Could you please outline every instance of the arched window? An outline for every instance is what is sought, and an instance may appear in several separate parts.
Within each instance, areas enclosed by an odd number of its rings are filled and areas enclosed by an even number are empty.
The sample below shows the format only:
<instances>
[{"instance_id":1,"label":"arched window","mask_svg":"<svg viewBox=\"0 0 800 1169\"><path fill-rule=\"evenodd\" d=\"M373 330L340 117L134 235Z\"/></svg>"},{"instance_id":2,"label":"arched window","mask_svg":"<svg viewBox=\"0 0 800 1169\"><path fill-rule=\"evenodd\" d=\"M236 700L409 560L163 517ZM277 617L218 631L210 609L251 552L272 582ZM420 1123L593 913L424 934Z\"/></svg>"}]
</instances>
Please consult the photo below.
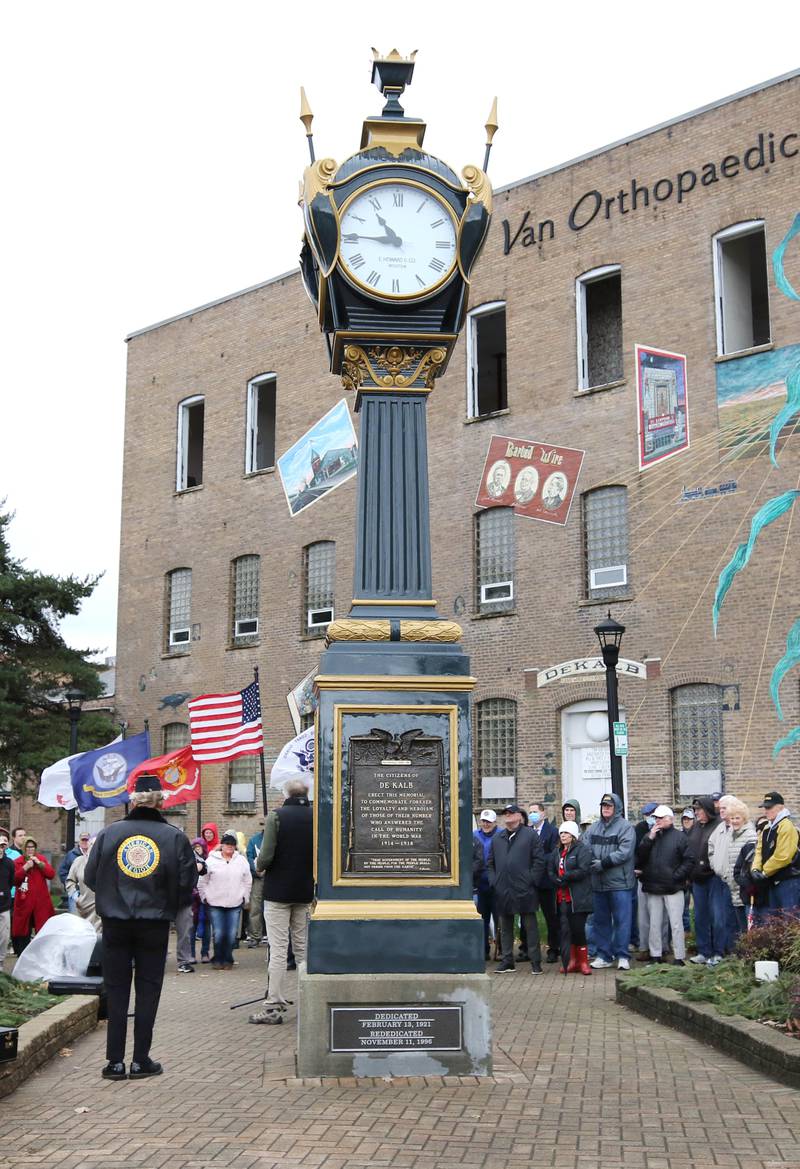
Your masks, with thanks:
<instances>
[{"instance_id":1,"label":"arched window","mask_svg":"<svg viewBox=\"0 0 800 1169\"><path fill-rule=\"evenodd\" d=\"M512 800L516 793L516 767L517 717L516 704L513 700L501 698L490 698L476 704L476 735L477 783L481 801L501 801Z\"/></svg>"},{"instance_id":2,"label":"arched window","mask_svg":"<svg viewBox=\"0 0 800 1169\"><path fill-rule=\"evenodd\" d=\"M200 486L203 482L204 410L204 396L196 395L182 401L178 406L176 491L180 491Z\"/></svg>"},{"instance_id":3,"label":"arched window","mask_svg":"<svg viewBox=\"0 0 800 1169\"><path fill-rule=\"evenodd\" d=\"M247 399L246 442L246 474L275 467L275 443L277 378L274 373L265 373L248 381Z\"/></svg>"},{"instance_id":4,"label":"arched window","mask_svg":"<svg viewBox=\"0 0 800 1169\"><path fill-rule=\"evenodd\" d=\"M191 612L192 570L188 568L178 568L166 574L167 651L179 648L188 648L191 640Z\"/></svg>"},{"instance_id":5,"label":"arched window","mask_svg":"<svg viewBox=\"0 0 800 1169\"><path fill-rule=\"evenodd\" d=\"M230 810L239 811L255 811L256 787L259 771L259 762L257 756L243 756L230 761L228 769L228 806Z\"/></svg>"},{"instance_id":6,"label":"arched window","mask_svg":"<svg viewBox=\"0 0 800 1169\"><path fill-rule=\"evenodd\" d=\"M180 748L186 746L189 742L189 725L179 722L173 722L164 725L162 732L163 749L163 753L167 754Z\"/></svg>"},{"instance_id":7,"label":"arched window","mask_svg":"<svg viewBox=\"0 0 800 1169\"><path fill-rule=\"evenodd\" d=\"M232 585L232 641L234 645L250 644L257 638L259 631L259 604L260 556L251 554L239 557L234 560L231 567Z\"/></svg>"},{"instance_id":8,"label":"arched window","mask_svg":"<svg viewBox=\"0 0 800 1169\"><path fill-rule=\"evenodd\" d=\"M334 620L335 572L335 541L323 541L306 546L303 550L303 600L302 627L304 635L324 637L327 626Z\"/></svg>"},{"instance_id":9,"label":"arched window","mask_svg":"<svg viewBox=\"0 0 800 1169\"><path fill-rule=\"evenodd\" d=\"M507 356L506 333L506 307L504 302L492 302L474 308L468 315L466 335L467 351L467 417L472 418L483 417L507 408Z\"/></svg>"},{"instance_id":10,"label":"arched window","mask_svg":"<svg viewBox=\"0 0 800 1169\"><path fill-rule=\"evenodd\" d=\"M619 381L623 376L622 310L621 293L621 267L617 265L606 265L583 274L576 280L576 307L578 362L578 386L581 390L601 387Z\"/></svg>"},{"instance_id":11,"label":"arched window","mask_svg":"<svg viewBox=\"0 0 800 1169\"><path fill-rule=\"evenodd\" d=\"M585 595L587 599L611 599L628 595L630 591L630 573L628 561L628 514L627 487L615 484L590 491L582 495L582 517L585 575Z\"/></svg>"},{"instance_id":12,"label":"arched window","mask_svg":"<svg viewBox=\"0 0 800 1169\"><path fill-rule=\"evenodd\" d=\"M717 351L720 356L767 344L771 340L765 226L763 220L755 220L736 224L716 234L713 238Z\"/></svg>"},{"instance_id":13,"label":"arched window","mask_svg":"<svg viewBox=\"0 0 800 1169\"><path fill-rule=\"evenodd\" d=\"M672 735L676 790L681 799L722 790L724 770L724 749L721 687L715 684L691 684L674 688L671 693Z\"/></svg>"},{"instance_id":14,"label":"arched window","mask_svg":"<svg viewBox=\"0 0 800 1169\"><path fill-rule=\"evenodd\" d=\"M513 512L511 508L490 508L475 515L475 559L476 609L480 614L505 613L514 610L514 570L515 550Z\"/></svg>"}]
</instances>

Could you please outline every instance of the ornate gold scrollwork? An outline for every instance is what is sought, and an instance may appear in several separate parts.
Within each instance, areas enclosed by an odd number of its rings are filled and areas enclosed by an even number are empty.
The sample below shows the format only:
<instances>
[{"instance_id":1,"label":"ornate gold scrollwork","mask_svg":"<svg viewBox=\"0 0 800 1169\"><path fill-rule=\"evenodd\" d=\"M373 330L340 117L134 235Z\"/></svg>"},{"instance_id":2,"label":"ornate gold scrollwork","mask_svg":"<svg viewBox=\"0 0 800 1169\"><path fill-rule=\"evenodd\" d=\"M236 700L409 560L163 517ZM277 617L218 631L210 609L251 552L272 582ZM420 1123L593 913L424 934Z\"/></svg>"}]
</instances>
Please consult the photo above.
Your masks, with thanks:
<instances>
[{"instance_id":1,"label":"ornate gold scrollwork","mask_svg":"<svg viewBox=\"0 0 800 1169\"><path fill-rule=\"evenodd\" d=\"M375 620L346 618L334 621L328 627L326 637L327 644L337 641L389 641L391 634L390 620L386 619Z\"/></svg>"},{"instance_id":2,"label":"ornate gold scrollwork","mask_svg":"<svg viewBox=\"0 0 800 1169\"><path fill-rule=\"evenodd\" d=\"M341 366L341 377L345 389L355 391L359 389L365 376L372 378L372 373L369 361L363 349L355 345L346 345Z\"/></svg>"},{"instance_id":3,"label":"ornate gold scrollwork","mask_svg":"<svg viewBox=\"0 0 800 1169\"><path fill-rule=\"evenodd\" d=\"M491 215L493 202L493 194L491 185L485 172L470 163L461 170L461 177L476 201L481 202L486 208L487 212Z\"/></svg>"},{"instance_id":4,"label":"ornate gold scrollwork","mask_svg":"<svg viewBox=\"0 0 800 1169\"><path fill-rule=\"evenodd\" d=\"M425 388L432 388L435 379L447 356L446 349L437 347L425 353L419 348L404 348L400 346L389 346L384 348L374 347L367 352L373 367L373 377L376 385L387 387L408 388L424 378Z\"/></svg>"},{"instance_id":5,"label":"ornate gold scrollwork","mask_svg":"<svg viewBox=\"0 0 800 1169\"><path fill-rule=\"evenodd\" d=\"M326 193L329 183L338 168L335 160L331 158L326 158L317 161L305 168L303 180L303 200L308 207L318 193Z\"/></svg>"},{"instance_id":6,"label":"ornate gold scrollwork","mask_svg":"<svg viewBox=\"0 0 800 1169\"><path fill-rule=\"evenodd\" d=\"M457 642L461 639L463 630L457 623L446 621L423 621L401 620L400 624L401 636L401 641L410 642L421 642L452 643Z\"/></svg>"}]
</instances>

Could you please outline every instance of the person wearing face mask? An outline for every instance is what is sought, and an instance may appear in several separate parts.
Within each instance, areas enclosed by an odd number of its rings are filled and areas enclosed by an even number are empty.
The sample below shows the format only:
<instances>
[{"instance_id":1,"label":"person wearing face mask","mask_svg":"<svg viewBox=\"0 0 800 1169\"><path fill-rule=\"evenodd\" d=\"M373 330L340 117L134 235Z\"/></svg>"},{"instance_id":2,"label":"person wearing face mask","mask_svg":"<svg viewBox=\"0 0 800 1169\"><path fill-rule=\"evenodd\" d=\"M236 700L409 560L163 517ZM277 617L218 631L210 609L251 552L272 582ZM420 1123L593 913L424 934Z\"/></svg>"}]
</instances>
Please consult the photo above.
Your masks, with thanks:
<instances>
[{"instance_id":1,"label":"person wearing face mask","mask_svg":"<svg viewBox=\"0 0 800 1169\"><path fill-rule=\"evenodd\" d=\"M540 905L547 926L547 949L546 960L550 965L558 961L560 944L559 923L556 908L556 889L549 870L549 855L556 851L559 843L559 834L554 824L548 819L545 806L541 801L533 801L529 807L529 825L537 833L545 859L545 868L538 886Z\"/></svg>"}]
</instances>

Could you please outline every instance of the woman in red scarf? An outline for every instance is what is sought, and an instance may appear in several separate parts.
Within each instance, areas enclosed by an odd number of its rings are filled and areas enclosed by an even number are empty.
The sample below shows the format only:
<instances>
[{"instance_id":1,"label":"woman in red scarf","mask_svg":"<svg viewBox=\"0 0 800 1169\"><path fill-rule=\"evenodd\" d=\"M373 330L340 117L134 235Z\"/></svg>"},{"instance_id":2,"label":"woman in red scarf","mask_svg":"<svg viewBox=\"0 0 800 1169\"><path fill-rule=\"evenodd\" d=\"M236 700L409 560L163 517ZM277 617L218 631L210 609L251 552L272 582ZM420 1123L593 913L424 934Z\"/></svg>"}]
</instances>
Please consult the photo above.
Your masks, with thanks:
<instances>
[{"instance_id":1,"label":"woman in red scarf","mask_svg":"<svg viewBox=\"0 0 800 1169\"><path fill-rule=\"evenodd\" d=\"M560 847L548 855L549 874L556 888L556 901L560 927L560 942L562 973L593 974L588 959L585 929L587 918L593 907L593 897L591 881L591 869L592 853L589 847L579 840L580 831L576 823L567 821L562 824L559 830Z\"/></svg>"},{"instance_id":2,"label":"woman in red scarf","mask_svg":"<svg viewBox=\"0 0 800 1169\"><path fill-rule=\"evenodd\" d=\"M47 881L55 877L55 870L44 857L36 853L37 842L29 837L25 842L23 854L14 859L16 888L11 929L12 937L16 941L15 952L21 953L30 940L31 930L35 929L37 933L54 912Z\"/></svg>"}]
</instances>

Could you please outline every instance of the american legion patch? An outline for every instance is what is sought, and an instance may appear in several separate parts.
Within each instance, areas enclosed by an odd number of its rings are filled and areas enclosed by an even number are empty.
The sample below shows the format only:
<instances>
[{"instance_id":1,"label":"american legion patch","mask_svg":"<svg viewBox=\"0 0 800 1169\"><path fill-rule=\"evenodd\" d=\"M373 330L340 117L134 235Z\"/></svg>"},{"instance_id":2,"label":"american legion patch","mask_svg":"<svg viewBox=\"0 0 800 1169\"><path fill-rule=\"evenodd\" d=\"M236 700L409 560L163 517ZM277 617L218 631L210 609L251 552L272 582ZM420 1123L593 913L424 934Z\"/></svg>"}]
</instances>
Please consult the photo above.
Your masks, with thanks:
<instances>
[{"instance_id":1,"label":"american legion patch","mask_svg":"<svg viewBox=\"0 0 800 1169\"><path fill-rule=\"evenodd\" d=\"M125 839L119 847L117 853L117 865L123 873L132 878L138 879L146 877L153 873L159 864L160 854L158 847L152 839L142 835L135 835Z\"/></svg>"}]
</instances>

